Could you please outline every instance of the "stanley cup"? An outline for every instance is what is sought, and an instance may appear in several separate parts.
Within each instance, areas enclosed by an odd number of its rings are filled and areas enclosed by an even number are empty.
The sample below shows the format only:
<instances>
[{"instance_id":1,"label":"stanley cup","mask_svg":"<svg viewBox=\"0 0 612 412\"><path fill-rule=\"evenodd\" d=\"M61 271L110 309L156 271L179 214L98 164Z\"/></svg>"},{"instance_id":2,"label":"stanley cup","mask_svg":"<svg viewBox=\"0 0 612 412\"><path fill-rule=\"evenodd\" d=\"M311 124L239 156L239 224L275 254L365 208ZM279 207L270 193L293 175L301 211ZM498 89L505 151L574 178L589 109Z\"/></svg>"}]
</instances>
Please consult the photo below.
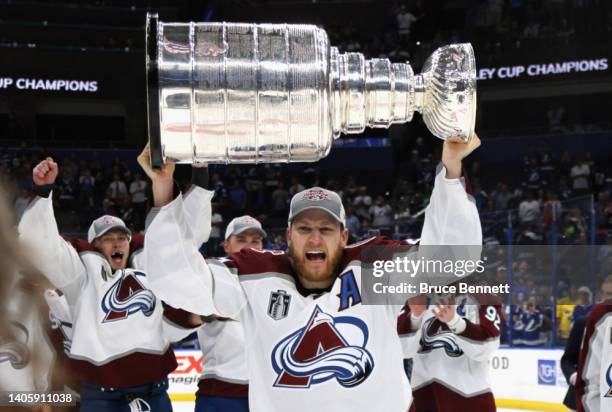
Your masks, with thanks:
<instances>
[{"instance_id":1,"label":"stanley cup","mask_svg":"<svg viewBox=\"0 0 612 412\"><path fill-rule=\"evenodd\" d=\"M422 73L415 75L409 63L392 63L387 59L365 59L361 53L341 53L330 45L325 31L313 25L214 23L162 23L156 15L148 15L146 31L148 120L152 165L160 168L167 158L179 163L207 162L212 163L313 162L329 154L333 140L343 133L362 133L366 127L388 127L392 124L410 122L415 111L420 112L430 132L441 139L452 139L468 142L474 133L476 102L476 75L474 54L470 44L454 44L437 49L425 63Z\"/></svg>"}]
</instances>

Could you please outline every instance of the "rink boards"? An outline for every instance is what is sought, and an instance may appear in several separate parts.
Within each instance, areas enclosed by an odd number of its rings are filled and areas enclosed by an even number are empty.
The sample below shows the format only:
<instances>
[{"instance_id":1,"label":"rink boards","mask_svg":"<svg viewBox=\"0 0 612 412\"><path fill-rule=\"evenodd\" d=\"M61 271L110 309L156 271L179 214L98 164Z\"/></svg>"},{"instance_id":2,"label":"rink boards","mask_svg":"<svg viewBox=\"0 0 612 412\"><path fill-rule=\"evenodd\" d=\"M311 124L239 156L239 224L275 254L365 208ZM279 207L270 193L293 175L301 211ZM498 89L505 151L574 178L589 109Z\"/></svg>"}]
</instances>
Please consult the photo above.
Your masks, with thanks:
<instances>
[{"instance_id":1,"label":"rink boards","mask_svg":"<svg viewBox=\"0 0 612 412\"><path fill-rule=\"evenodd\" d=\"M562 349L542 349L508 348L501 347L491 361L491 374L492 386L499 408L506 408L543 411L568 411L561 403L567 390L567 384L561 371L560 360L563 353ZM177 350L176 355L179 366L170 376L170 387L169 391L171 398L174 402L193 402L197 386L198 377L202 370L201 365L202 356L201 352L193 350Z\"/></svg>"}]
</instances>

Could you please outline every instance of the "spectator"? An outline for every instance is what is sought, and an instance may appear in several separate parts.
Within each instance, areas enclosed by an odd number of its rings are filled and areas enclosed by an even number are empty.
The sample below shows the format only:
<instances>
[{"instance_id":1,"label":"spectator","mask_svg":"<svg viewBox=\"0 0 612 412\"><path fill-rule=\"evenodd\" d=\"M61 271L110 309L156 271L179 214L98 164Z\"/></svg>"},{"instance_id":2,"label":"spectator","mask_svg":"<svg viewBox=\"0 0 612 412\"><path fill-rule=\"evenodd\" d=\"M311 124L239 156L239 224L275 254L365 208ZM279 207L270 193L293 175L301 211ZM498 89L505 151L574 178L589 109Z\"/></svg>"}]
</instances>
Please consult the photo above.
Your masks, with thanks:
<instances>
[{"instance_id":1,"label":"spectator","mask_svg":"<svg viewBox=\"0 0 612 412\"><path fill-rule=\"evenodd\" d=\"M360 228L356 236L356 241L360 241L372 237L373 235L370 223L371 222L369 218L362 218L360 224Z\"/></svg>"},{"instance_id":2,"label":"spectator","mask_svg":"<svg viewBox=\"0 0 612 412\"><path fill-rule=\"evenodd\" d=\"M274 241L272 245L271 249L276 250L283 250L283 251L287 250L287 244L284 236L279 234L278 234L274 237Z\"/></svg>"},{"instance_id":3,"label":"spectator","mask_svg":"<svg viewBox=\"0 0 612 412\"><path fill-rule=\"evenodd\" d=\"M138 171L134 173L134 179L131 183L129 189L131 196L131 201L134 212L134 220L137 230L141 230L143 228L140 222L144 222L144 218L146 210L147 194L147 181L144 180L141 173Z\"/></svg>"},{"instance_id":4,"label":"spectator","mask_svg":"<svg viewBox=\"0 0 612 412\"><path fill-rule=\"evenodd\" d=\"M399 11L397 15L397 27L398 39L400 43L406 44L410 39L411 29L414 23L418 21L418 18L408 11L405 5L401 5Z\"/></svg>"},{"instance_id":5,"label":"spectator","mask_svg":"<svg viewBox=\"0 0 612 412\"><path fill-rule=\"evenodd\" d=\"M221 178L219 173L213 173L211 177L211 188L215 193L213 197L213 202L218 203L225 205L227 204L227 192L224 184Z\"/></svg>"},{"instance_id":6,"label":"spectator","mask_svg":"<svg viewBox=\"0 0 612 412\"><path fill-rule=\"evenodd\" d=\"M492 193L493 206L495 210L505 210L509 208L509 202L513 199L514 195L510 192L509 192L507 184L503 183L498 183L498 189Z\"/></svg>"},{"instance_id":7,"label":"spectator","mask_svg":"<svg viewBox=\"0 0 612 412\"><path fill-rule=\"evenodd\" d=\"M353 207L349 205L345 205L346 217L346 226L349 231L349 235L355 239L359 232L360 227L360 223L359 219L353 212Z\"/></svg>"},{"instance_id":8,"label":"spectator","mask_svg":"<svg viewBox=\"0 0 612 412\"><path fill-rule=\"evenodd\" d=\"M77 186L72 167L69 167L62 171L59 181L56 185L57 190L58 194L58 198L60 206L64 209L70 210L74 208L74 203L76 196Z\"/></svg>"},{"instance_id":9,"label":"spectator","mask_svg":"<svg viewBox=\"0 0 612 412\"><path fill-rule=\"evenodd\" d=\"M219 207L216 203L212 205L211 225L211 229L208 242L206 243L204 253L205 256L217 257L223 254L223 252L220 252L219 247L223 239L222 234L222 229L224 225L222 216L219 212Z\"/></svg>"},{"instance_id":10,"label":"spectator","mask_svg":"<svg viewBox=\"0 0 612 412\"><path fill-rule=\"evenodd\" d=\"M558 196L556 192L550 189L547 193L547 199L544 205L544 213L543 218L547 228L551 227L553 221L556 221L558 226L561 223L562 205L560 201L558 200Z\"/></svg>"},{"instance_id":11,"label":"spectator","mask_svg":"<svg viewBox=\"0 0 612 412\"><path fill-rule=\"evenodd\" d=\"M87 168L83 169L78 181L79 187L79 202L82 207L88 207L90 208L94 206L94 200L95 178L91 175L91 171Z\"/></svg>"},{"instance_id":12,"label":"spectator","mask_svg":"<svg viewBox=\"0 0 612 412\"><path fill-rule=\"evenodd\" d=\"M116 208L117 216L121 218L129 228L131 228L133 232L135 228L134 215L134 210L132 206L131 200L129 196L124 196L116 200Z\"/></svg>"},{"instance_id":13,"label":"spectator","mask_svg":"<svg viewBox=\"0 0 612 412\"><path fill-rule=\"evenodd\" d=\"M284 183L280 180L276 189L272 193L271 200L272 198L272 208L273 214L277 217L284 217L287 213L290 199L288 191L284 187Z\"/></svg>"},{"instance_id":14,"label":"spectator","mask_svg":"<svg viewBox=\"0 0 612 412\"><path fill-rule=\"evenodd\" d=\"M119 172L113 172L113 179L107 188L107 198L113 202L116 202L123 197L127 197L128 193L125 183L121 180Z\"/></svg>"},{"instance_id":15,"label":"spectator","mask_svg":"<svg viewBox=\"0 0 612 412\"><path fill-rule=\"evenodd\" d=\"M571 168L570 175L572 179L572 188L576 194L580 195L584 194L588 191L590 184L589 180L591 172L590 168L584 157L583 157Z\"/></svg>"},{"instance_id":16,"label":"spectator","mask_svg":"<svg viewBox=\"0 0 612 412\"><path fill-rule=\"evenodd\" d=\"M556 104L550 108L547 112L548 123L549 127L549 132L554 133L567 133L568 131L564 124L565 108L562 104Z\"/></svg>"},{"instance_id":17,"label":"spectator","mask_svg":"<svg viewBox=\"0 0 612 412\"><path fill-rule=\"evenodd\" d=\"M534 198L534 195L532 191L528 191L524 200L520 203L519 208L519 219L522 224L525 225L533 224L539 217L540 211L540 202Z\"/></svg>"},{"instance_id":18,"label":"spectator","mask_svg":"<svg viewBox=\"0 0 612 412\"><path fill-rule=\"evenodd\" d=\"M520 346L530 346L528 347L540 346L546 343L546 337L544 334L544 315L540 308L536 306L534 297L530 297L525 304L523 309L515 315L515 330L520 333L517 338L513 338L513 344Z\"/></svg>"},{"instance_id":19,"label":"spectator","mask_svg":"<svg viewBox=\"0 0 612 412\"><path fill-rule=\"evenodd\" d=\"M233 184L229 191L229 195L231 212L234 217L244 213L246 205L246 191L241 187L238 179L234 179Z\"/></svg>"},{"instance_id":20,"label":"spectator","mask_svg":"<svg viewBox=\"0 0 612 412\"><path fill-rule=\"evenodd\" d=\"M476 202L476 206L479 212L482 212L488 209L489 198L486 192L483 190L478 182L474 182L473 185L474 197Z\"/></svg>"},{"instance_id":21,"label":"spectator","mask_svg":"<svg viewBox=\"0 0 612 412\"><path fill-rule=\"evenodd\" d=\"M353 205L355 209L355 213L358 217L370 219L369 209L372 204L372 197L368 194L368 190L366 186L361 186L359 189L359 194L355 197L353 201Z\"/></svg>"},{"instance_id":22,"label":"spectator","mask_svg":"<svg viewBox=\"0 0 612 412\"><path fill-rule=\"evenodd\" d=\"M392 221L393 212L391 207L386 201L382 195L379 195L376 200L376 203L369 208L369 213L372 218L372 226L375 228L388 227L391 225Z\"/></svg>"},{"instance_id":23,"label":"spectator","mask_svg":"<svg viewBox=\"0 0 612 412\"><path fill-rule=\"evenodd\" d=\"M298 181L300 180L296 177L292 177L292 183L289 189L289 194L290 198L294 196L295 194L300 192L304 190L306 188Z\"/></svg>"},{"instance_id":24,"label":"spectator","mask_svg":"<svg viewBox=\"0 0 612 412\"><path fill-rule=\"evenodd\" d=\"M570 209L565 219L563 231L563 235L567 243L574 244L582 244L586 243L586 222L583 216L581 210L577 207L573 207L575 208Z\"/></svg>"},{"instance_id":25,"label":"spectator","mask_svg":"<svg viewBox=\"0 0 612 412\"><path fill-rule=\"evenodd\" d=\"M577 290L578 296L578 303L575 307L572 316L572 321L575 321L579 318L586 318L590 313L592 309L593 305L592 293L588 286L582 286Z\"/></svg>"}]
</instances>

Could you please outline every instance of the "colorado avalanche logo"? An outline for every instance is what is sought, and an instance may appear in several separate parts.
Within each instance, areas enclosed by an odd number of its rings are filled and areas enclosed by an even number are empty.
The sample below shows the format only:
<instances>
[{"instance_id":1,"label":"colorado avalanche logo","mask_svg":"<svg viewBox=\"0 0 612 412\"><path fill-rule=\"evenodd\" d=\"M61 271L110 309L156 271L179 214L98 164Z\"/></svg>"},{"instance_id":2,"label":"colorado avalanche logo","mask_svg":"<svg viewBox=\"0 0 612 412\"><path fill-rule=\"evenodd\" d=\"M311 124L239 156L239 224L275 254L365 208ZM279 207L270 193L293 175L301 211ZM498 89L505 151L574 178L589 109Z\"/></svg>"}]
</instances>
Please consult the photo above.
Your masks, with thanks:
<instances>
[{"instance_id":1,"label":"colorado avalanche logo","mask_svg":"<svg viewBox=\"0 0 612 412\"><path fill-rule=\"evenodd\" d=\"M612 363L611 363L607 370L606 375L606 381L609 388L608 392L603 396L607 398L612 398Z\"/></svg>"},{"instance_id":2,"label":"colorado avalanche logo","mask_svg":"<svg viewBox=\"0 0 612 412\"><path fill-rule=\"evenodd\" d=\"M19 322L11 322L11 329L17 341L13 341L0 345L0 363L9 362L14 369L22 369L26 367L30 360L30 352L27 346L29 338L29 334L27 328Z\"/></svg>"},{"instance_id":3,"label":"colorado avalanche logo","mask_svg":"<svg viewBox=\"0 0 612 412\"><path fill-rule=\"evenodd\" d=\"M106 293L103 298L102 305L102 309L106 315L102 323L124 319L130 315L141 311L147 317L153 313L156 303L156 298L152 291L145 288L137 277L146 277L144 273L136 271L127 271L123 270L121 276Z\"/></svg>"},{"instance_id":4,"label":"colorado avalanche logo","mask_svg":"<svg viewBox=\"0 0 612 412\"><path fill-rule=\"evenodd\" d=\"M420 343L421 347L420 352L425 353L430 352L436 349L444 349L447 355L451 357L458 357L464 354L457 343L454 334L447 329L442 329L442 326L440 322L435 322L437 319L433 317L426 321L422 327L423 331Z\"/></svg>"},{"instance_id":5,"label":"colorado avalanche logo","mask_svg":"<svg viewBox=\"0 0 612 412\"><path fill-rule=\"evenodd\" d=\"M273 349L271 358L273 367L278 376L273 386L301 389L305 388L334 379L344 387L353 387L363 382L371 373L374 367L374 361L372 355L365 349L368 341L369 332L366 324L359 319L347 316L334 317L324 312L316 306L306 326L292 333L280 341Z\"/></svg>"}]
</instances>

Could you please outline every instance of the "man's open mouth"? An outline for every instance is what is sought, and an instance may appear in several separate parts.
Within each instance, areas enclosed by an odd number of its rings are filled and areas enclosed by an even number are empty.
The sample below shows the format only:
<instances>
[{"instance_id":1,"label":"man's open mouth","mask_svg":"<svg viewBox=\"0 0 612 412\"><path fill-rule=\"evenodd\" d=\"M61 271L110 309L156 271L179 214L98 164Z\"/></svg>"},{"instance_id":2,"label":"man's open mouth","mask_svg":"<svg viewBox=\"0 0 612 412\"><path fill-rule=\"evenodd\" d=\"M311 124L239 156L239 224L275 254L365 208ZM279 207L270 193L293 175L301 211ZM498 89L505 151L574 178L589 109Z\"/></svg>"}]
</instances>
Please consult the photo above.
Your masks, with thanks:
<instances>
[{"instance_id":1,"label":"man's open mouth","mask_svg":"<svg viewBox=\"0 0 612 412\"><path fill-rule=\"evenodd\" d=\"M124 255L124 254L125 253L118 251L111 254L111 259L113 262L120 263L122 262Z\"/></svg>"},{"instance_id":2,"label":"man's open mouth","mask_svg":"<svg viewBox=\"0 0 612 412\"><path fill-rule=\"evenodd\" d=\"M307 261L317 262L321 262L325 260L326 256L325 252L321 251L310 251L305 253Z\"/></svg>"}]
</instances>

